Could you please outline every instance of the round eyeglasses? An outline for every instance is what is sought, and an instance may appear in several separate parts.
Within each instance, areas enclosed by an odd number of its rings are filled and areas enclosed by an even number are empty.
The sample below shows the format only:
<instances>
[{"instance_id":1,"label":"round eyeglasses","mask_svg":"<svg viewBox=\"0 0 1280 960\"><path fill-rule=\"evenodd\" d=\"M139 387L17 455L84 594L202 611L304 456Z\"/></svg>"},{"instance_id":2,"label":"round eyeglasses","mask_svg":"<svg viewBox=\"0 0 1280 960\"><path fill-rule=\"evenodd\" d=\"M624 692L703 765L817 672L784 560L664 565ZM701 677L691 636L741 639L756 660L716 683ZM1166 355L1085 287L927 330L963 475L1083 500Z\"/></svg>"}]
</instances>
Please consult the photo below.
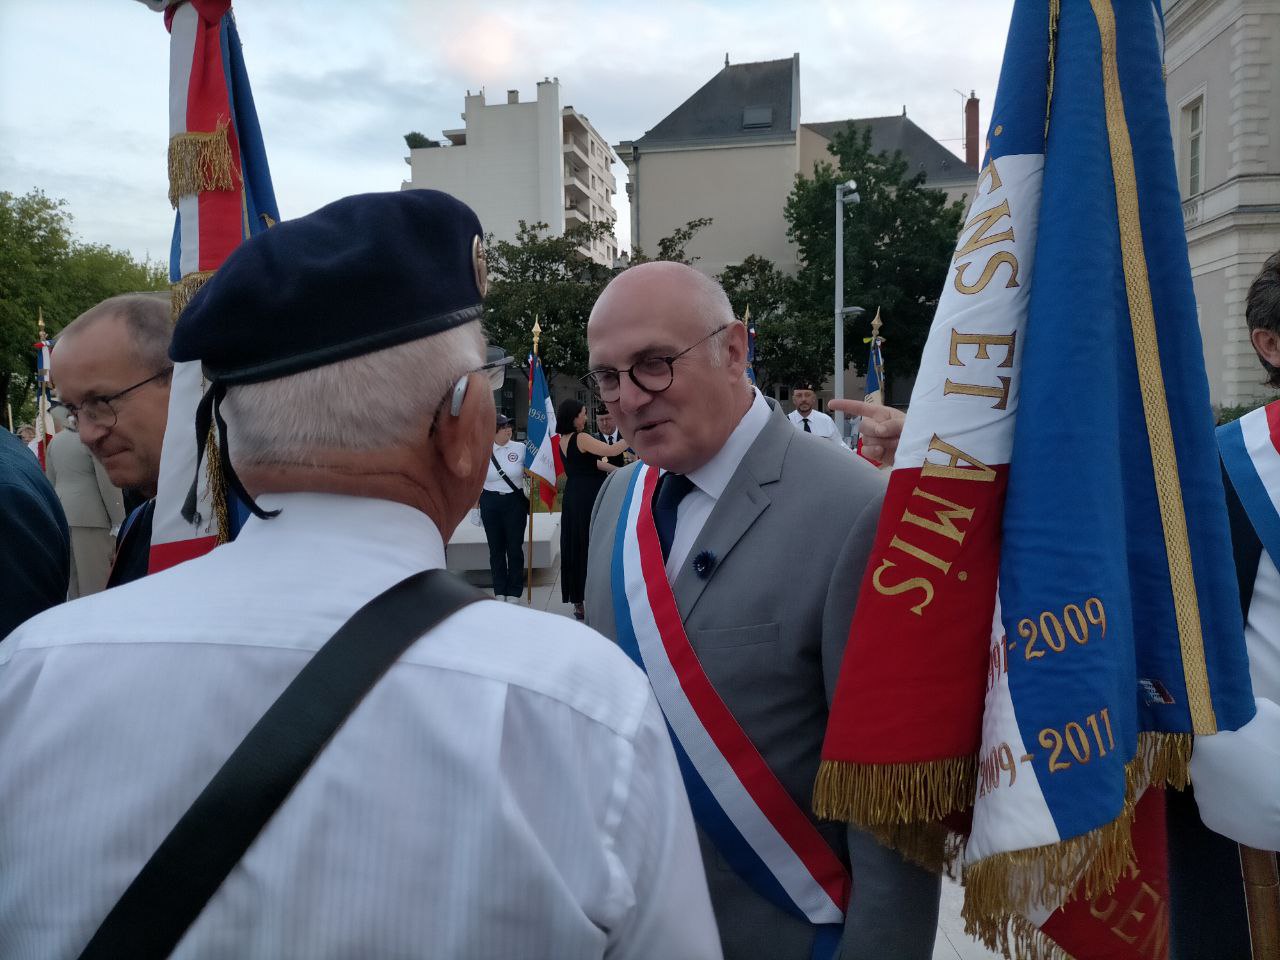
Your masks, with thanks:
<instances>
[{"instance_id":1,"label":"round eyeglasses","mask_svg":"<svg viewBox=\"0 0 1280 960\"><path fill-rule=\"evenodd\" d=\"M637 387L649 394L665 392L674 380L674 362L700 345L732 326L735 320L722 325L688 347L673 355L644 357L624 369L598 368L587 373L579 380L605 402L614 402L619 398L621 390L621 377L625 373Z\"/></svg>"},{"instance_id":2,"label":"round eyeglasses","mask_svg":"<svg viewBox=\"0 0 1280 960\"><path fill-rule=\"evenodd\" d=\"M174 368L170 365L145 379L112 395L87 397L81 405L64 404L67 411L67 425L73 430L79 430L81 421L109 429L117 423L118 413L114 405L130 393L170 373Z\"/></svg>"}]
</instances>

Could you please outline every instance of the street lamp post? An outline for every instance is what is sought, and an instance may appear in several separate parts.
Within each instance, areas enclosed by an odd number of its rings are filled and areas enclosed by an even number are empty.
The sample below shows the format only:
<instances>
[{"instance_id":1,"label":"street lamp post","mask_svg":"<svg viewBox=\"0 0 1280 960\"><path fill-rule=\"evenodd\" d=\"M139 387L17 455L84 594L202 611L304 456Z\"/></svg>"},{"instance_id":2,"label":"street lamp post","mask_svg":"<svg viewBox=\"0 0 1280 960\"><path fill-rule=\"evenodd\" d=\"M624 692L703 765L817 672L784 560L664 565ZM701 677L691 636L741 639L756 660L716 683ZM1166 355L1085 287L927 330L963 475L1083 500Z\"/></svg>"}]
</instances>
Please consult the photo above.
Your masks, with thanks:
<instances>
[{"instance_id":1,"label":"street lamp post","mask_svg":"<svg viewBox=\"0 0 1280 960\"><path fill-rule=\"evenodd\" d=\"M833 391L835 399L844 399L844 319L850 312L862 313L861 309L856 307L847 310L844 306L844 255L843 251L844 211L847 204L860 202L856 181L850 180L836 186L835 216L836 220L834 317L834 364ZM837 411L834 418L839 436L844 439L844 412Z\"/></svg>"}]
</instances>

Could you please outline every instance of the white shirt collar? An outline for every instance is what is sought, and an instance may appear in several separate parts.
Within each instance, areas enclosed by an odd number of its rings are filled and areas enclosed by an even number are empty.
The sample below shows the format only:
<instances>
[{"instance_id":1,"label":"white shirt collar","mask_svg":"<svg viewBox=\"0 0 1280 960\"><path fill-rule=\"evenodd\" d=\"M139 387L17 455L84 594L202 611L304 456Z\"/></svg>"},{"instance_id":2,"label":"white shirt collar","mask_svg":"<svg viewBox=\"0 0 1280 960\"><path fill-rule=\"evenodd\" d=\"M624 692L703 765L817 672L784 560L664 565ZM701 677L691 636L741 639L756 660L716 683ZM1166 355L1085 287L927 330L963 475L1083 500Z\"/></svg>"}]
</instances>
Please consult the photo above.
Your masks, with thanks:
<instances>
[{"instance_id":1,"label":"white shirt collar","mask_svg":"<svg viewBox=\"0 0 1280 960\"><path fill-rule=\"evenodd\" d=\"M252 551L265 553L277 548L294 549L299 542L310 542L309 550L322 551L325 557L342 556L347 549L368 551L370 542L378 543L377 552L384 561L413 570L445 567L444 541L434 521L424 513L410 506L389 500L313 492L263 494L257 500L264 510L280 509L279 515L269 519L250 517L235 540L219 549L226 550L244 544L253 544Z\"/></svg>"},{"instance_id":2,"label":"white shirt collar","mask_svg":"<svg viewBox=\"0 0 1280 960\"><path fill-rule=\"evenodd\" d=\"M721 449L706 463L686 475L702 492L715 499L719 498L749 449L768 422L770 411L765 399L758 389L753 388L753 401Z\"/></svg>"}]
</instances>

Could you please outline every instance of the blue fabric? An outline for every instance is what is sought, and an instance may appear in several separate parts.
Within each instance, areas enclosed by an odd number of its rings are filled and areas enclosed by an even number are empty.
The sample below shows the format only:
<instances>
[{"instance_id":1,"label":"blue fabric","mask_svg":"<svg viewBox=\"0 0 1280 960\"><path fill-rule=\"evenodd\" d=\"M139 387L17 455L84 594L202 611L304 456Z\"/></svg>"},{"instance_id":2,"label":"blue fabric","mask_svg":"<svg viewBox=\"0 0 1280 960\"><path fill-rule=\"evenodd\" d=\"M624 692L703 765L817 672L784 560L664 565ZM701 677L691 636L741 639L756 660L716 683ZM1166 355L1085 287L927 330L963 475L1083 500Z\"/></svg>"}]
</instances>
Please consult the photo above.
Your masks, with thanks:
<instances>
[{"instance_id":1,"label":"blue fabric","mask_svg":"<svg viewBox=\"0 0 1280 960\"><path fill-rule=\"evenodd\" d=\"M66 600L70 575L70 535L63 508L34 455L18 437L0 429L0 640L30 617Z\"/></svg>"},{"instance_id":2,"label":"blue fabric","mask_svg":"<svg viewBox=\"0 0 1280 960\"><path fill-rule=\"evenodd\" d=\"M694 489L694 484L686 476L669 472L662 475L657 485L653 510L654 519L664 562L668 558L675 531L678 506L685 496Z\"/></svg>"},{"instance_id":3,"label":"blue fabric","mask_svg":"<svg viewBox=\"0 0 1280 960\"><path fill-rule=\"evenodd\" d=\"M1075 837L1114 818L1123 807L1124 771L1140 731L1190 732L1191 726L1165 540L1134 349L1104 101L1100 32L1088 0L1065 0L1061 7L1047 141L1044 137L1044 86L1003 78L992 123L1005 126L990 152L1045 152L1045 168L1017 418L1004 520L999 594L1008 638L1020 638L1019 624L1097 598L1105 609L1106 627L1056 653L1041 642L1042 657L1028 660L1022 640L1009 655L1010 687L1023 740L1061 837ZM1253 710L1206 379L1181 214L1162 76L1159 21L1150 2L1115 3L1120 86L1136 172L1141 234L1174 446L1214 709L1219 727L1232 730L1250 719ZM1009 48L1032 51L1023 72L1044 74L1033 62L1045 54L1044 3L1018 2ZM1051 771L1053 731L1062 734L1070 723L1080 724L1090 747L1084 762L1061 749L1057 761L1069 765ZM1171 694L1172 704L1146 695L1151 680Z\"/></svg>"}]
</instances>

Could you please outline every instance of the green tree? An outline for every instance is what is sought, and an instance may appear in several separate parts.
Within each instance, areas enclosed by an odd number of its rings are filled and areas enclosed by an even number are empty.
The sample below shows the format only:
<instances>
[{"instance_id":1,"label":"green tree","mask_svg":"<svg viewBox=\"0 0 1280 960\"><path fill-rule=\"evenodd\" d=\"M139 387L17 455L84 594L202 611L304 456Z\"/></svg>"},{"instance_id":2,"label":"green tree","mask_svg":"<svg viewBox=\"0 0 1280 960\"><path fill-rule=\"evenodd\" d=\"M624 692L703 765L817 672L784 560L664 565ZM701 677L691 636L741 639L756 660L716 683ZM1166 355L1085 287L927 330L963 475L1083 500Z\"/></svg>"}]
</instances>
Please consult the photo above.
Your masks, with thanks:
<instances>
[{"instance_id":1,"label":"green tree","mask_svg":"<svg viewBox=\"0 0 1280 960\"><path fill-rule=\"evenodd\" d=\"M789 238L797 245L801 266L796 277L793 321L806 330L824 325L828 356L832 343L831 326L834 307L835 226L833 210L836 184L852 179L856 181L861 203L849 204L844 215L845 304L862 306L867 312L859 319L845 322L845 354L863 370L868 352L862 339L870 336L870 322L877 308L882 311L886 377L914 374L947 273L963 217L962 202L948 204L944 193L925 187L923 172L908 176L908 164L899 151L891 155L871 151L870 130L850 127L834 136L829 148L835 163L818 163L811 177L799 173L785 207Z\"/></svg>"},{"instance_id":2,"label":"green tree","mask_svg":"<svg viewBox=\"0 0 1280 960\"><path fill-rule=\"evenodd\" d=\"M0 191L0 394L12 405L16 421L29 416L33 401L35 367L33 345L37 336L37 316L42 311L48 334L54 335L79 314L104 298L129 291L165 289L168 275L163 264L135 261L126 253L101 245L80 243L71 232L71 216L64 201L52 199L37 189L21 196Z\"/></svg>"},{"instance_id":3,"label":"green tree","mask_svg":"<svg viewBox=\"0 0 1280 960\"><path fill-rule=\"evenodd\" d=\"M485 306L485 330L491 342L501 346L521 363L532 347L532 327L536 318L542 330L539 351L544 366L551 370L561 370L575 376L587 371L586 323L593 303L615 271L584 256L578 249L610 234L613 226L602 221L569 225L562 236L549 235L547 223L530 224L521 220L514 241L488 239L487 256L491 280Z\"/></svg>"},{"instance_id":4,"label":"green tree","mask_svg":"<svg viewBox=\"0 0 1280 960\"><path fill-rule=\"evenodd\" d=\"M829 322L818 323L796 311L794 306L798 291L795 279L782 272L768 259L758 255L750 255L739 264L728 267L716 278L725 289L736 316L744 318L748 306L757 331L755 369L758 383L766 390L774 384L790 385L807 380L823 380L831 364L831 335Z\"/></svg>"},{"instance_id":5,"label":"green tree","mask_svg":"<svg viewBox=\"0 0 1280 960\"><path fill-rule=\"evenodd\" d=\"M611 234L613 224L601 221L569 225L562 236L548 235L548 224L520 221L515 241L495 241L492 236L487 238L487 257L491 281L486 299L484 326L489 339L522 362L532 346L532 326L536 317L542 329L539 350L545 368L578 377L588 369L586 327L593 305L606 284L621 270L589 260L580 250ZM658 242L659 259L689 263L685 247L695 234L712 221L708 217L689 222ZM641 253L631 263L649 260Z\"/></svg>"},{"instance_id":6,"label":"green tree","mask_svg":"<svg viewBox=\"0 0 1280 960\"><path fill-rule=\"evenodd\" d=\"M658 243L658 255L650 259L638 244L632 252L630 261L632 265L653 260L678 262L691 265L701 258L695 256L690 257L687 252L687 246L700 230L712 224L714 218L700 217L687 222L681 227L677 228L669 235L660 239Z\"/></svg>"}]
</instances>

